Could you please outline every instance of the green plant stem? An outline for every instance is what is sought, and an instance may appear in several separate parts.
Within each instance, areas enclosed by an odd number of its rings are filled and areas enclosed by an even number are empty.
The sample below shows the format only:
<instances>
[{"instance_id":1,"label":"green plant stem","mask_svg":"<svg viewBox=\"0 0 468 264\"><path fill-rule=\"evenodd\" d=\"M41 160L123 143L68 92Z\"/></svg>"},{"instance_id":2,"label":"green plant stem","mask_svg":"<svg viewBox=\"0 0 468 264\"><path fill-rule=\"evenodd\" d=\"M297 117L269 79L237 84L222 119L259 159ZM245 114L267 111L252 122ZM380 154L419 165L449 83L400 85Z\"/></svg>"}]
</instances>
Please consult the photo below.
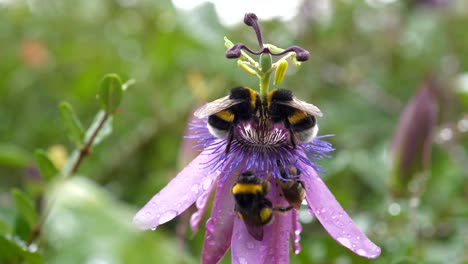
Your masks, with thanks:
<instances>
[{"instance_id":1,"label":"green plant stem","mask_svg":"<svg viewBox=\"0 0 468 264\"><path fill-rule=\"evenodd\" d=\"M91 153L91 149L95 139L99 132L101 130L105 123L108 119L110 115L106 112L105 114L92 134L89 138L87 142L80 148L79 156L77 160L68 174L65 175L65 179L71 176L76 173L83 159Z\"/></svg>"},{"instance_id":2,"label":"green plant stem","mask_svg":"<svg viewBox=\"0 0 468 264\"><path fill-rule=\"evenodd\" d=\"M92 133L88 140L84 144L79 151L79 155L75 163L70 167L72 168L69 172L64 175L64 180L70 177L76 173L85 157L91 153L91 149L96 138L99 132L102 128L110 116L109 113L106 112L96 128ZM41 215L37 223L31 231L30 235L27 241L27 245L30 245L40 237L42 228L48 216L53 205L53 201L51 201Z\"/></svg>"},{"instance_id":3,"label":"green plant stem","mask_svg":"<svg viewBox=\"0 0 468 264\"><path fill-rule=\"evenodd\" d=\"M260 79L260 97L263 103L264 97L265 99L267 95L269 90L270 80L272 72L273 71L268 71L262 75Z\"/></svg>"}]
</instances>

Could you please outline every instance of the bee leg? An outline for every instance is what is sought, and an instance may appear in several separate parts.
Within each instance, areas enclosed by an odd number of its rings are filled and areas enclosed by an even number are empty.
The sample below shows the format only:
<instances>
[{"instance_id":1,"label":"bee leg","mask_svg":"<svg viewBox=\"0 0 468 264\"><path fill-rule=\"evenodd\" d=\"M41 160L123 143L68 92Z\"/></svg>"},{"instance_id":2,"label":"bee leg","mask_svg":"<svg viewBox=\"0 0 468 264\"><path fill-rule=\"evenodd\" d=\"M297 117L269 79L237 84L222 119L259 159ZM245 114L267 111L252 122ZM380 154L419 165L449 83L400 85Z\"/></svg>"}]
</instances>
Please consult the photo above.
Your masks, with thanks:
<instances>
[{"instance_id":1,"label":"bee leg","mask_svg":"<svg viewBox=\"0 0 468 264\"><path fill-rule=\"evenodd\" d=\"M294 149L298 148L297 147L297 139L293 131L291 130L293 129L289 129L289 135L290 141Z\"/></svg>"},{"instance_id":2,"label":"bee leg","mask_svg":"<svg viewBox=\"0 0 468 264\"><path fill-rule=\"evenodd\" d=\"M287 206L289 207L274 207L273 210L281 212L286 212L291 210L295 207L291 206Z\"/></svg>"},{"instance_id":3,"label":"bee leg","mask_svg":"<svg viewBox=\"0 0 468 264\"><path fill-rule=\"evenodd\" d=\"M227 143L225 151L226 154L228 154L230 150L231 145L234 135L233 128L231 127L228 133L227 139Z\"/></svg>"}]
</instances>

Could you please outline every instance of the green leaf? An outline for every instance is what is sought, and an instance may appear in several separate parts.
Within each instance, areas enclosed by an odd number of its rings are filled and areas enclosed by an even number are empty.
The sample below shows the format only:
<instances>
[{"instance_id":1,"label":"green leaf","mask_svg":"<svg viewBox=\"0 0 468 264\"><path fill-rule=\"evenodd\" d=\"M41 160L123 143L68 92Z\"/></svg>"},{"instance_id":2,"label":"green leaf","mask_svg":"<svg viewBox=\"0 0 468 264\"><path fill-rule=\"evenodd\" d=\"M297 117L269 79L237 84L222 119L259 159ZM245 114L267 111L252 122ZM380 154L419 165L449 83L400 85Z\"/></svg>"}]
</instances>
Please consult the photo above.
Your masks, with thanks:
<instances>
[{"instance_id":1,"label":"green leaf","mask_svg":"<svg viewBox=\"0 0 468 264\"><path fill-rule=\"evenodd\" d=\"M0 235L0 260L3 261L9 261L14 264L14 261L19 262L22 258L22 248L10 239L4 236L5 235Z\"/></svg>"},{"instance_id":2,"label":"green leaf","mask_svg":"<svg viewBox=\"0 0 468 264\"><path fill-rule=\"evenodd\" d=\"M0 165L4 166L13 167L26 167L30 161L30 157L28 153L19 147L15 145L11 144L4 144L0 143Z\"/></svg>"},{"instance_id":3,"label":"green leaf","mask_svg":"<svg viewBox=\"0 0 468 264\"><path fill-rule=\"evenodd\" d=\"M58 241L47 245L47 263L58 263L75 264L90 263L93 257L98 256L102 263L148 263L152 262L163 263L197 263L198 261L185 251L178 250L175 237L165 232L141 232L131 223L131 219L135 213L135 208L114 198L110 192L90 179L79 176L71 178L60 185L55 185L50 188L48 200L54 200L54 207L44 225L43 234L51 241ZM137 242L138 248L134 246ZM64 226L69 228L64 230Z\"/></svg>"},{"instance_id":4,"label":"green leaf","mask_svg":"<svg viewBox=\"0 0 468 264\"><path fill-rule=\"evenodd\" d=\"M83 127L74 111L73 110L72 106L67 102L61 102L59 106L63 123L67 134L71 141L78 146L82 145L83 141L84 131Z\"/></svg>"},{"instance_id":5,"label":"green leaf","mask_svg":"<svg viewBox=\"0 0 468 264\"><path fill-rule=\"evenodd\" d=\"M0 218L0 234L4 234L11 233L12 231L12 227L4 220Z\"/></svg>"},{"instance_id":6,"label":"green leaf","mask_svg":"<svg viewBox=\"0 0 468 264\"><path fill-rule=\"evenodd\" d=\"M103 108L106 112L110 114L114 113L116 109L117 109L121 102L123 92L121 78L116 74L108 74L102 79L99 92L99 98L101 102Z\"/></svg>"},{"instance_id":7,"label":"green leaf","mask_svg":"<svg viewBox=\"0 0 468 264\"><path fill-rule=\"evenodd\" d=\"M59 172L53 163L48 157L44 150L39 149L35 151L35 157L36 163L41 174L44 178L47 182L48 181L57 175Z\"/></svg>"},{"instance_id":8,"label":"green leaf","mask_svg":"<svg viewBox=\"0 0 468 264\"><path fill-rule=\"evenodd\" d=\"M42 256L36 251L34 251L34 247L27 247L25 242L16 237L10 237L9 235L3 236L5 235L0 235L0 263L14 263L37 264L43 264L44 260Z\"/></svg>"},{"instance_id":9,"label":"green leaf","mask_svg":"<svg viewBox=\"0 0 468 264\"><path fill-rule=\"evenodd\" d=\"M35 206L33 201L27 194L22 191L18 189L13 189L11 193L14 199L16 207L19 213L26 221L30 227L32 227L36 224L38 217Z\"/></svg>"},{"instance_id":10,"label":"green leaf","mask_svg":"<svg viewBox=\"0 0 468 264\"><path fill-rule=\"evenodd\" d=\"M106 112L102 111L99 111L96 115L91 125L87 131L86 130L85 138L85 142L88 142L94 134L96 134L92 146L94 146L100 143L101 141L112 133L112 120L113 120L112 116L106 116Z\"/></svg>"}]
</instances>

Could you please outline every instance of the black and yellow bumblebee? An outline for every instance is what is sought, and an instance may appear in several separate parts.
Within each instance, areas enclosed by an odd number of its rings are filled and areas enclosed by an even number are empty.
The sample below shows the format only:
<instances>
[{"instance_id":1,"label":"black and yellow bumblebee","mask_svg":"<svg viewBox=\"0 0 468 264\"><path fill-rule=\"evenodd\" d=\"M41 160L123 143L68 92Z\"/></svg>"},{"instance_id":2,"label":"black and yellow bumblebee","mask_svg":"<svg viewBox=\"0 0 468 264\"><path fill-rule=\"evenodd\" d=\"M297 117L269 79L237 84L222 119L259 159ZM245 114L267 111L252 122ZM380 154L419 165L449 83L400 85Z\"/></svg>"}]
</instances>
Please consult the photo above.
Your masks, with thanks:
<instances>
[{"instance_id":1,"label":"black and yellow bumblebee","mask_svg":"<svg viewBox=\"0 0 468 264\"><path fill-rule=\"evenodd\" d=\"M302 181L296 178L302 173L296 166L292 165L287 165L288 173L286 172L284 167L278 164L280 173L282 178L278 177L277 182L282 191L283 196L290 205L297 210L299 210L301 206L302 202L305 198L305 187Z\"/></svg>"},{"instance_id":2,"label":"black and yellow bumblebee","mask_svg":"<svg viewBox=\"0 0 468 264\"><path fill-rule=\"evenodd\" d=\"M249 233L255 239L259 241L263 240L263 226L271 222L273 218L273 211L277 211L284 212L292 209L292 205L286 208L280 207L273 207L272 202L266 198L266 196L269 190L270 186L268 181L262 179L249 170L240 174L237 182L233 186L231 190L235 201L235 210L244 222Z\"/></svg>"},{"instance_id":3,"label":"black and yellow bumblebee","mask_svg":"<svg viewBox=\"0 0 468 264\"><path fill-rule=\"evenodd\" d=\"M289 130L291 144L295 147L299 144L309 142L317 135L318 129L316 117L322 115L321 111L314 105L297 99L290 90L282 89L274 89L262 100L257 92L250 88L246 87L236 87L231 90L229 95L208 103L195 111L194 115L199 118L208 117L208 129L213 136L227 139L226 153L228 154L234 134L233 129L238 122L243 121L253 120L257 122L266 120L275 123L284 122L285 127Z\"/></svg>"},{"instance_id":4,"label":"black and yellow bumblebee","mask_svg":"<svg viewBox=\"0 0 468 264\"><path fill-rule=\"evenodd\" d=\"M228 153L234 136L233 129L238 122L243 121L251 120L254 118L258 118L258 111L260 104L260 98L257 92L250 88L246 87L236 87L231 89L229 95L206 104L195 111L194 115L199 118L208 117L208 129L212 135L218 138L226 138L227 140L226 153Z\"/></svg>"},{"instance_id":5,"label":"black and yellow bumblebee","mask_svg":"<svg viewBox=\"0 0 468 264\"><path fill-rule=\"evenodd\" d=\"M291 144L295 147L299 144L309 142L318 134L318 127L316 117L322 116L320 109L314 105L297 99L290 90L282 89L273 89L267 96L267 101L266 99L268 117L275 123L280 122L284 122L285 126L289 131Z\"/></svg>"}]
</instances>

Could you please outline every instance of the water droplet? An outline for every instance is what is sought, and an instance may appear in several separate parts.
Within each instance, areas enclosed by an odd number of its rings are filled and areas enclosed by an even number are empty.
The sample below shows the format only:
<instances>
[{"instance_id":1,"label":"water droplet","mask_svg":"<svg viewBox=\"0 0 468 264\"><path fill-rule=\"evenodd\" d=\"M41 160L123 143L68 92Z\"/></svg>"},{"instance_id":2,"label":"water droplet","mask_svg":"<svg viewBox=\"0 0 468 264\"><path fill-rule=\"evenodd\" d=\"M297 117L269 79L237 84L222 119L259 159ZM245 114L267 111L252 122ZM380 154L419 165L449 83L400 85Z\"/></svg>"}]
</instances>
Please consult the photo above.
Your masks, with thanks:
<instances>
[{"instance_id":1,"label":"water droplet","mask_svg":"<svg viewBox=\"0 0 468 264\"><path fill-rule=\"evenodd\" d=\"M356 240L360 240L360 236L358 236L357 235Z\"/></svg>"},{"instance_id":2,"label":"water droplet","mask_svg":"<svg viewBox=\"0 0 468 264\"><path fill-rule=\"evenodd\" d=\"M255 248L255 244L252 242L248 242L246 245L247 248L250 249L254 249Z\"/></svg>"},{"instance_id":3,"label":"water droplet","mask_svg":"<svg viewBox=\"0 0 468 264\"><path fill-rule=\"evenodd\" d=\"M325 213L326 211L327 210L323 209L322 208L321 213Z\"/></svg>"},{"instance_id":4,"label":"water droplet","mask_svg":"<svg viewBox=\"0 0 468 264\"><path fill-rule=\"evenodd\" d=\"M337 241L343 245L344 246L348 248L352 247L351 246L351 245L350 241L347 238L343 237L339 237L338 239L337 237Z\"/></svg>"},{"instance_id":5,"label":"water droplet","mask_svg":"<svg viewBox=\"0 0 468 264\"><path fill-rule=\"evenodd\" d=\"M362 249L358 249L356 252L358 255L365 256L367 255L367 252L366 251Z\"/></svg>"},{"instance_id":6,"label":"water droplet","mask_svg":"<svg viewBox=\"0 0 468 264\"><path fill-rule=\"evenodd\" d=\"M247 264L247 260L243 257L239 257L238 259L238 263L241 264Z\"/></svg>"},{"instance_id":7,"label":"water droplet","mask_svg":"<svg viewBox=\"0 0 468 264\"><path fill-rule=\"evenodd\" d=\"M212 179L208 178L204 180L202 186L205 191L209 189L213 181Z\"/></svg>"},{"instance_id":8,"label":"water droplet","mask_svg":"<svg viewBox=\"0 0 468 264\"><path fill-rule=\"evenodd\" d=\"M194 184L193 186L192 184L191 191L197 194L199 191L199 184Z\"/></svg>"},{"instance_id":9,"label":"water droplet","mask_svg":"<svg viewBox=\"0 0 468 264\"><path fill-rule=\"evenodd\" d=\"M151 230L154 231L156 230L156 226L154 227L152 227Z\"/></svg>"},{"instance_id":10,"label":"water droplet","mask_svg":"<svg viewBox=\"0 0 468 264\"><path fill-rule=\"evenodd\" d=\"M173 210L168 210L161 215L159 219L159 224L162 224L172 219L176 216L177 216L178 212Z\"/></svg>"},{"instance_id":11,"label":"water droplet","mask_svg":"<svg viewBox=\"0 0 468 264\"><path fill-rule=\"evenodd\" d=\"M301 231L302 230L296 230L294 231L296 235L300 235Z\"/></svg>"},{"instance_id":12,"label":"water droplet","mask_svg":"<svg viewBox=\"0 0 468 264\"><path fill-rule=\"evenodd\" d=\"M296 255L300 253L300 251L301 250L297 249L294 251L294 255L295 253Z\"/></svg>"},{"instance_id":13,"label":"water droplet","mask_svg":"<svg viewBox=\"0 0 468 264\"><path fill-rule=\"evenodd\" d=\"M187 201L188 199L188 195L187 194L183 196L183 201Z\"/></svg>"}]
</instances>

